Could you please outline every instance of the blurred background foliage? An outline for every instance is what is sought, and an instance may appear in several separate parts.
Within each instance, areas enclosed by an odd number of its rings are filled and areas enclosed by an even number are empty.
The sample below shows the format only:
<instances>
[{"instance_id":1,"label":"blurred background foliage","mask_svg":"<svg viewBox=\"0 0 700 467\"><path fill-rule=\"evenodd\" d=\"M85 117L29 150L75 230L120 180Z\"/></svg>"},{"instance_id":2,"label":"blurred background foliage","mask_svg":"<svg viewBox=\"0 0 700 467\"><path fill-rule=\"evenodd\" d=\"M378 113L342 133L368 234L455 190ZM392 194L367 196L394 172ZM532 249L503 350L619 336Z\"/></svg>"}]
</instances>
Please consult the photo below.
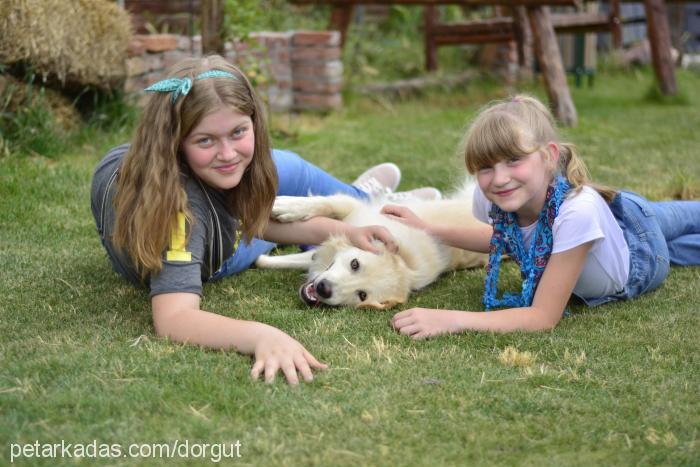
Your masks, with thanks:
<instances>
[{"instance_id":1,"label":"blurred background foliage","mask_svg":"<svg viewBox=\"0 0 700 467\"><path fill-rule=\"evenodd\" d=\"M81 138L85 130L133 124L137 111L133 109L120 91L111 89L106 92L87 87L81 90L73 85L70 93L61 93L55 82L48 83L41 74L29 67L20 72L7 73L9 66L0 59L0 158L11 152L52 156L61 152L72 138ZM385 7L379 12L361 6L356 8L343 51L345 85L347 89L373 81L409 78L421 75L424 69L424 54L422 30L422 8L403 6ZM226 40L245 41L254 31L322 30L327 27L331 8L327 6L310 6L294 5L286 0L225 0L224 5L224 36ZM441 71L463 70L474 53L468 48L451 47L440 49ZM457 20L465 17L465 12L459 7L441 7L442 19ZM265 76L256 76L263 67L260 63L245 63L243 68L254 75L250 77L254 83L265 84ZM90 4L80 0L70 0L79 3L81 8L89 8ZM195 31L200 27L195 19Z\"/></svg>"}]
</instances>

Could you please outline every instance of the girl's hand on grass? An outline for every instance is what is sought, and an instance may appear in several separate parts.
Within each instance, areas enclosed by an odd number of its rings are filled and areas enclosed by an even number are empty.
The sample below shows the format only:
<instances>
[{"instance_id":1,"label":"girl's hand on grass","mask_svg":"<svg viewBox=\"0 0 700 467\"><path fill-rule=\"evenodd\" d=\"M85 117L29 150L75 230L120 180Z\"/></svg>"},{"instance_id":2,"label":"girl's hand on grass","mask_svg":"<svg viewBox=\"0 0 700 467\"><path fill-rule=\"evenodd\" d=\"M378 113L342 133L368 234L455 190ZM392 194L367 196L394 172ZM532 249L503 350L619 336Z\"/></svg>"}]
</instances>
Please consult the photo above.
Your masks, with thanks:
<instances>
[{"instance_id":1,"label":"girl's hand on grass","mask_svg":"<svg viewBox=\"0 0 700 467\"><path fill-rule=\"evenodd\" d=\"M406 225L423 230L428 230L428 224L421 219L409 208L402 206L389 204L384 206L381 211L381 213L392 219L400 222Z\"/></svg>"},{"instance_id":2,"label":"girl's hand on grass","mask_svg":"<svg viewBox=\"0 0 700 467\"><path fill-rule=\"evenodd\" d=\"M463 330L459 325L460 311L454 311L420 308L413 308L398 313L394 315L390 322L391 326L399 333L410 337L417 340L440 335L460 332Z\"/></svg>"},{"instance_id":3,"label":"girl's hand on grass","mask_svg":"<svg viewBox=\"0 0 700 467\"><path fill-rule=\"evenodd\" d=\"M318 361L296 340L278 329L270 327L259 338L254 350L255 362L251 371L251 377L256 381L263 371L265 383L272 383L278 371L282 371L288 383L296 386L299 382L298 371L306 382L314 380L311 368L324 371L328 366Z\"/></svg>"},{"instance_id":4,"label":"girl's hand on grass","mask_svg":"<svg viewBox=\"0 0 700 467\"><path fill-rule=\"evenodd\" d=\"M347 234L350 241L355 247L377 254L382 252L372 242L378 240L386 245L387 250L394 253L398 251L398 246L389 230L384 227L376 225L370 225L372 226L357 227L350 229Z\"/></svg>"}]
</instances>

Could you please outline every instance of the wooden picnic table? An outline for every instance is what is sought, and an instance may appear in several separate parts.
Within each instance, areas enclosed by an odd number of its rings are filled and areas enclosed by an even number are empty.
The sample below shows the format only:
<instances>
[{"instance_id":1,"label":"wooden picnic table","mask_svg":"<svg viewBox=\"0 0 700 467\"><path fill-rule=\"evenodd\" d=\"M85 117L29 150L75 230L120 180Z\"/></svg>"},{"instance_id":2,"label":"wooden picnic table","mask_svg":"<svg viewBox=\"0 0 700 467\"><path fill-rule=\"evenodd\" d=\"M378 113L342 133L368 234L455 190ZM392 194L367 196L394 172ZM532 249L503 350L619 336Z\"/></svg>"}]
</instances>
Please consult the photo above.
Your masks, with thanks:
<instances>
[{"instance_id":1,"label":"wooden picnic table","mask_svg":"<svg viewBox=\"0 0 700 467\"><path fill-rule=\"evenodd\" d=\"M550 13L548 6L579 6L583 0L289 0L296 4L321 4L333 6L328 29L339 30L343 42L351 20L353 7L357 5L413 5L432 6L449 4L467 6L483 6L494 5L526 7L527 15L533 35L535 53L539 62L551 107L556 117L565 125L574 126L577 121L576 109L571 98ZM674 66L671 55L670 30L666 13L665 0L643 0L647 18L647 28L655 73L661 92L667 96L677 93ZM688 0L668 0L674 2L682 2ZM632 2L635 0L619 0L623 2Z\"/></svg>"},{"instance_id":2,"label":"wooden picnic table","mask_svg":"<svg viewBox=\"0 0 700 467\"><path fill-rule=\"evenodd\" d=\"M573 6L577 4L577 0L291 0L294 4L324 4L333 6L329 28L340 31L341 39L345 37L351 18L353 6L363 4L394 4L431 6L445 4L452 4L470 6L492 5L496 4L527 7L527 13L533 34L535 52L539 63L548 97L550 106L555 116L566 126L575 126L577 122L577 113L570 92L555 33L552 26L548 5L564 5Z\"/></svg>"}]
</instances>

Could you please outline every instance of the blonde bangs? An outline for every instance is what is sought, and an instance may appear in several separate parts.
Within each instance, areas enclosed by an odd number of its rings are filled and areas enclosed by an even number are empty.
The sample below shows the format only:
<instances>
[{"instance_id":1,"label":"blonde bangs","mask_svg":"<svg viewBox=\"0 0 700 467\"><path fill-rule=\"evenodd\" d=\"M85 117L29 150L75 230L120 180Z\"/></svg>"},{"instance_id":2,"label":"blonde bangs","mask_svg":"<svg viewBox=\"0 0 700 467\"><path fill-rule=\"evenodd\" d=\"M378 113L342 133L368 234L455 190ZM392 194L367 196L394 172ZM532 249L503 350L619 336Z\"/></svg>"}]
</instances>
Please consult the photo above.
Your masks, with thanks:
<instances>
[{"instance_id":1,"label":"blonde bangs","mask_svg":"<svg viewBox=\"0 0 700 467\"><path fill-rule=\"evenodd\" d=\"M512 114L500 111L485 111L474 121L466 135L464 145L464 156L467 169L472 175L484 168L493 167L496 163L506 160L523 157L537 150L537 145L533 143L532 148L523 145L532 141L532 136L523 131L525 127L519 119Z\"/></svg>"}]
</instances>

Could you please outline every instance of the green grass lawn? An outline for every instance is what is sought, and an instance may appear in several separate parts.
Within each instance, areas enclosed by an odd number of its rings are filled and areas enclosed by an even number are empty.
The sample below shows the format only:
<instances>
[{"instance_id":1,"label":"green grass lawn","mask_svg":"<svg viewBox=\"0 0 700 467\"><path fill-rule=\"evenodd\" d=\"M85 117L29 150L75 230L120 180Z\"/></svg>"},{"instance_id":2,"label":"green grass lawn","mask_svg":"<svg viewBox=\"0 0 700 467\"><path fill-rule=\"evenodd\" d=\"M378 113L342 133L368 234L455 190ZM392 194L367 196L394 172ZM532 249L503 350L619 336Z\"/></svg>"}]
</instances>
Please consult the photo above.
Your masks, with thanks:
<instances>
[{"instance_id":1,"label":"green grass lawn","mask_svg":"<svg viewBox=\"0 0 700 467\"><path fill-rule=\"evenodd\" d=\"M264 321L287 331L330 367L311 383L289 388L279 377L272 386L249 380L249 357L173 344L154 335L147 297L112 272L95 232L88 201L91 171L106 150L128 138L127 131L100 133L55 159L10 156L0 159L0 451L0 464L9 464L12 443L118 444L125 453L130 443L240 443L238 465L700 465L700 290L700 267L675 268L660 290L633 301L589 309L573 303L570 314L551 332L503 335L473 333L414 342L393 332L387 324L393 312L307 309L295 295L302 273L253 270L205 287L204 309L234 317ZM465 174L455 150L469 118L488 100L506 94L500 87L475 85L460 93L427 95L407 102L354 101L342 112L328 117L274 118L274 126L291 128L293 136L275 139L275 146L292 149L347 181L375 162L394 161L403 169L402 189L428 184L449 190ZM580 125L564 134L578 145L596 181L637 191L656 200L670 196L680 188L697 192L700 187L700 75L685 72L677 77L690 96L688 105L664 105L643 99L652 77L647 73L599 74L594 88L572 89ZM448 273L431 287L413 295L407 306L480 309L483 270ZM81 460L24 458L16 460L20 465L74 463ZM502 357L508 347L531 354L529 361L510 363ZM161 463L159 459L117 458L110 463ZM209 464L209 455L188 463ZM540 87L529 90L542 97Z\"/></svg>"}]
</instances>

